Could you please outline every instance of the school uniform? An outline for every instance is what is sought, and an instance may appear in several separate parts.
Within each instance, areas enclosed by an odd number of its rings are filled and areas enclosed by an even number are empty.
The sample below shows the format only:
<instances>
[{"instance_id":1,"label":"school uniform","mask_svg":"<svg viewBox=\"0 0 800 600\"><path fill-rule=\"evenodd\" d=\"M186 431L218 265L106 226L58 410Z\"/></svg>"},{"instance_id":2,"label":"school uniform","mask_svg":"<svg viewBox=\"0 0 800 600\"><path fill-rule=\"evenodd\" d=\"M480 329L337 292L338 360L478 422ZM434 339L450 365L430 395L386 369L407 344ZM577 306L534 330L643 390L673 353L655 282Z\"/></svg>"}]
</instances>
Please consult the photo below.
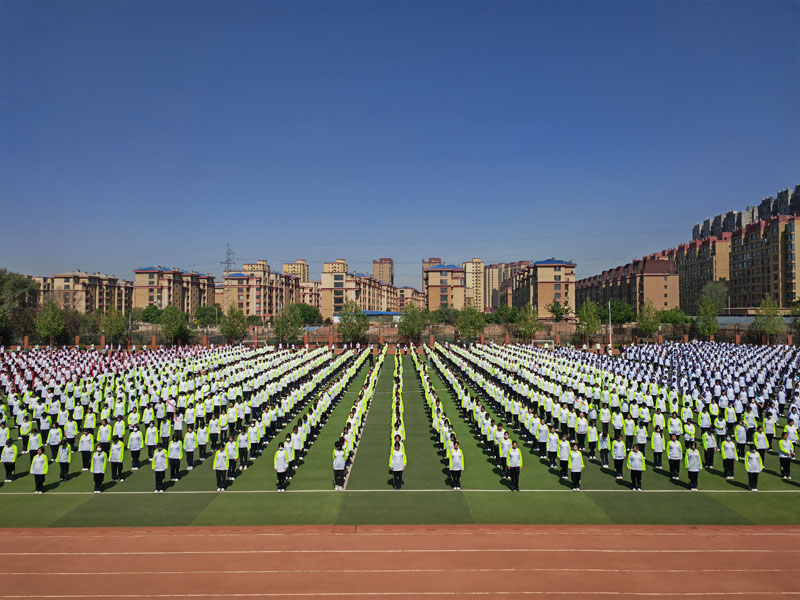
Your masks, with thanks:
<instances>
[{"instance_id":1,"label":"school uniform","mask_svg":"<svg viewBox=\"0 0 800 600\"><path fill-rule=\"evenodd\" d=\"M584 467L584 462L583 457L580 451L574 450L569 453L568 466L571 474L572 482L572 489L576 491L580 489L580 483L582 471Z\"/></svg>"},{"instance_id":2,"label":"school uniform","mask_svg":"<svg viewBox=\"0 0 800 600\"><path fill-rule=\"evenodd\" d=\"M646 470L646 463L644 455L638 451L632 451L628 453L627 460L627 466L630 471L631 477L631 485L633 490L637 491L641 491L642 487L642 479L643 471Z\"/></svg>"},{"instance_id":3,"label":"school uniform","mask_svg":"<svg viewBox=\"0 0 800 600\"><path fill-rule=\"evenodd\" d=\"M277 477L277 487L279 491L284 491L286 487L287 472L289 468L289 461L285 451L285 449L278 449L275 454L273 464Z\"/></svg>"},{"instance_id":4,"label":"school uniform","mask_svg":"<svg viewBox=\"0 0 800 600\"><path fill-rule=\"evenodd\" d=\"M151 464L151 468L154 472L155 476L155 492L164 492L164 483L168 462L167 452L162 448L160 449L156 449L153 456Z\"/></svg>"},{"instance_id":5,"label":"school uniform","mask_svg":"<svg viewBox=\"0 0 800 600\"><path fill-rule=\"evenodd\" d=\"M393 486L395 490L400 490L402 485L402 476L407 463L406 455L403 449L398 450L392 450L389 459L389 467L392 473L393 479Z\"/></svg>"},{"instance_id":6,"label":"school uniform","mask_svg":"<svg viewBox=\"0 0 800 600\"><path fill-rule=\"evenodd\" d=\"M44 492L43 488L45 479L48 472L48 460L44 453L40 454L37 453L37 455L33 457L30 467L30 473L34 476L35 489L35 493L40 494Z\"/></svg>"},{"instance_id":7,"label":"school uniform","mask_svg":"<svg viewBox=\"0 0 800 600\"><path fill-rule=\"evenodd\" d=\"M108 459L107 455L103 452L96 452L91 455L90 468L93 475L94 483L94 493L101 493Z\"/></svg>"},{"instance_id":8,"label":"school uniform","mask_svg":"<svg viewBox=\"0 0 800 600\"><path fill-rule=\"evenodd\" d=\"M214 455L212 461L213 469L215 473L217 486L217 491L224 491L226 483L228 469L229 467L227 453L223 450L217 450Z\"/></svg>"},{"instance_id":9,"label":"school uniform","mask_svg":"<svg viewBox=\"0 0 800 600\"><path fill-rule=\"evenodd\" d=\"M511 491L519 491L519 482L520 472L523 465L522 453L520 448L511 448L506 459L507 468L510 474L511 486Z\"/></svg>"},{"instance_id":10,"label":"school uniform","mask_svg":"<svg viewBox=\"0 0 800 600\"><path fill-rule=\"evenodd\" d=\"M462 450L460 448L451 450L448 464L452 486L456 490L461 490L460 485L461 475L464 468L464 458Z\"/></svg>"},{"instance_id":11,"label":"school uniform","mask_svg":"<svg viewBox=\"0 0 800 600\"><path fill-rule=\"evenodd\" d=\"M332 461L334 485L335 489L343 489L345 476L346 460L346 455L345 451L334 448L332 455Z\"/></svg>"},{"instance_id":12,"label":"school uniform","mask_svg":"<svg viewBox=\"0 0 800 600\"><path fill-rule=\"evenodd\" d=\"M749 451L745 456L745 464L748 475L748 488L752 491L758 491L758 480L760 472L763 470L763 461L760 454L756 451Z\"/></svg>"}]
</instances>

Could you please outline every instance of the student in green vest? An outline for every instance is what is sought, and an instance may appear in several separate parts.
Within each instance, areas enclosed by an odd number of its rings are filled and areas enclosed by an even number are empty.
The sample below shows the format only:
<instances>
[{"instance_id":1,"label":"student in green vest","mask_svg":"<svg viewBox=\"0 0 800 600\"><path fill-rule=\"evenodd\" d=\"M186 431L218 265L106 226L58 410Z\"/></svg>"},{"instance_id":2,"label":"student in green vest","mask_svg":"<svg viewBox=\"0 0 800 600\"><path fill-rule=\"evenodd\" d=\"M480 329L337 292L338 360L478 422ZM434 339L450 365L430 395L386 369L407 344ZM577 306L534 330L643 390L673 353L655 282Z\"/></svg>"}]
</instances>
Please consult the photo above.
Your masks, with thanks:
<instances>
[{"instance_id":1,"label":"student in green vest","mask_svg":"<svg viewBox=\"0 0 800 600\"><path fill-rule=\"evenodd\" d=\"M744 460L747 473L748 473L748 487L750 491L757 492L758 480L760 472L763 470L763 462L761 456L756 447L755 444L751 444L750 449L747 453Z\"/></svg>"},{"instance_id":2,"label":"student in green vest","mask_svg":"<svg viewBox=\"0 0 800 600\"><path fill-rule=\"evenodd\" d=\"M45 478L48 472L48 459L44 453L44 448L40 446L31 461L30 472L33 476L35 484L35 494L40 494L45 493L43 489Z\"/></svg>"},{"instance_id":3,"label":"student in green vest","mask_svg":"<svg viewBox=\"0 0 800 600\"><path fill-rule=\"evenodd\" d=\"M15 465L18 454L18 450L17 447L10 438L5 441L7 442L0 453L0 460L3 464L5 469L5 477L4 482L8 483L12 481L14 477Z\"/></svg>"}]
</instances>

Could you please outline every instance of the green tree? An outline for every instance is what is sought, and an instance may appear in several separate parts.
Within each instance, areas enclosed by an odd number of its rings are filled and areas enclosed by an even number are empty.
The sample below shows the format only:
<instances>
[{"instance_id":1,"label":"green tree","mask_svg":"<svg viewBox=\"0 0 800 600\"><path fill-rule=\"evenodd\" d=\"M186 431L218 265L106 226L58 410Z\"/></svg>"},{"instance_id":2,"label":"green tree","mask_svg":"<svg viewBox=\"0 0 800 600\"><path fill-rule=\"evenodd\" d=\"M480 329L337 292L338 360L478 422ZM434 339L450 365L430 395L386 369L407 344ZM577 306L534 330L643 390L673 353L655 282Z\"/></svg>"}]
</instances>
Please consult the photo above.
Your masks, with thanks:
<instances>
[{"instance_id":1,"label":"green tree","mask_svg":"<svg viewBox=\"0 0 800 600\"><path fill-rule=\"evenodd\" d=\"M779 334L785 331L786 326L777 303L770 295L766 294L755 314L752 326L754 331L766 336L768 344L770 341L770 336Z\"/></svg>"},{"instance_id":2,"label":"green tree","mask_svg":"<svg viewBox=\"0 0 800 600\"><path fill-rule=\"evenodd\" d=\"M610 302L611 316L611 320L613 324L623 324L631 322L635 320L635 314L632 306L627 302L620 300L613 300ZM604 312L605 317L607 318L608 309L606 305Z\"/></svg>"},{"instance_id":3,"label":"green tree","mask_svg":"<svg viewBox=\"0 0 800 600\"><path fill-rule=\"evenodd\" d=\"M719 329L718 318L718 311L717 306L714 301L710 296L702 296L696 322L697 331L703 336L709 337L717 333Z\"/></svg>"},{"instance_id":4,"label":"green tree","mask_svg":"<svg viewBox=\"0 0 800 600\"><path fill-rule=\"evenodd\" d=\"M115 343L121 340L124 336L127 329L125 316L116 310L112 310L107 312L100 322L100 329L105 335L107 340L111 343Z\"/></svg>"},{"instance_id":5,"label":"green tree","mask_svg":"<svg viewBox=\"0 0 800 600\"><path fill-rule=\"evenodd\" d=\"M716 281L711 281L706 283L701 290L701 302L703 297L709 297L714 303L717 309L717 314L723 313L727 311L729 294L728 285L725 280L718 280Z\"/></svg>"},{"instance_id":6,"label":"green tree","mask_svg":"<svg viewBox=\"0 0 800 600\"><path fill-rule=\"evenodd\" d=\"M640 309L637 318L637 329L645 336L649 336L658 331L660 324L660 316L652 301L648 299Z\"/></svg>"},{"instance_id":7,"label":"green tree","mask_svg":"<svg viewBox=\"0 0 800 600\"><path fill-rule=\"evenodd\" d=\"M569 316L572 311L568 303L566 303L563 305L558 301L554 301L551 303L546 305L545 308L551 315L556 322L560 322L565 320Z\"/></svg>"},{"instance_id":8,"label":"green tree","mask_svg":"<svg viewBox=\"0 0 800 600\"><path fill-rule=\"evenodd\" d=\"M37 283L28 277L17 273L10 272L5 269L0 269L0 335L4 338L21 340L25 335L33 335L35 331L35 310L38 304L39 294L39 287Z\"/></svg>"},{"instance_id":9,"label":"green tree","mask_svg":"<svg viewBox=\"0 0 800 600\"><path fill-rule=\"evenodd\" d=\"M263 319L256 315L248 315L245 320L248 326L263 326Z\"/></svg>"},{"instance_id":10,"label":"green tree","mask_svg":"<svg viewBox=\"0 0 800 600\"><path fill-rule=\"evenodd\" d=\"M412 341L418 342L422 333L427 325L429 316L426 311L417 306L413 303L408 303L405 307L405 312L398 326L398 334L403 337L407 338Z\"/></svg>"},{"instance_id":11,"label":"green tree","mask_svg":"<svg viewBox=\"0 0 800 600\"><path fill-rule=\"evenodd\" d=\"M519 316L519 309L516 307L510 307L506 305L502 305L492 314L495 323L502 324L512 324L516 323Z\"/></svg>"},{"instance_id":12,"label":"green tree","mask_svg":"<svg viewBox=\"0 0 800 600\"><path fill-rule=\"evenodd\" d=\"M456 330L460 336L468 340L472 340L478 337L483 331L486 324L485 319L485 315L481 312L472 304L468 304L465 308L458 313L457 321L455 327Z\"/></svg>"},{"instance_id":13,"label":"green tree","mask_svg":"<svg viewBox=\"0 0 800 600\"><path fill-rule=\"evenodd\" d=\"M199 326L205 327L215 325L220 314L223 314L218 305L213 306L198 306L195 313L195 323Z\"/></svg>"},{"instance_id":14,"label":"green tree","mask_svg":"<svg viewBox=\"0 0 800 600\"><path fill-rule=\"evenodd\" d=\"M578 312L578 321L576 329L577 333L581 335L584 340L589 339L599 331L602 322L599 315L599 306L590 300L586 300L582 305Z\"/></svg>"},{"instance_id":15,"label":"green tree","mask_svg":"<svg viewBox=\"0 0 800 600\"><path fill-rule=\"evenodd\" d=\"M238 342L244 338L248 329L248 324L243 312L231 306L226 314L220 319L219 326L220 333L226 338Z\"/></svg>"},{"instance_id":16,"label":"green tree","mask_svg":"<svg viewBox=\"0 0 800 600\"><path fill-rule=\"evenodd\" d=\"M369 328L369 322L368 318L361 310L356 302L352 300L348 300L344 304L340 314L338 329L345 342L355 342L361 340Z\"/></svg>"},{"instance_id":17,"label":"green tree","mask_svg":"<svg viewBox=\"0 0 800 600\"><path fill-rule=\"evenodd\" d=\"M165 308L161 311L159 320L162 331L167 339L169 339L173 344L179 340L187 340L189 336L188 326L187 328L188 321L186 315L175 306L171 305Z\"/></svg>"},{"instance_id":18,"label":"green tree","mask_svg":"<svg viewBox=\"0 0 800 600\"><path fill-rule=\"evenodd\" d=\"M530 302L518 311L517 319L515 324L517 335L527 341L533 338L538 331L542 329L542 325L539 319L537 310Z\"/></svg>"},{"instance_id":19,"label":"green tree","mask_svg":"<svg viewBox=\"0 0 800 600\"><path fill-rule=\"evenodd\" d=\"M448 305L442 305L438 310L431 312L431 320L437 323L441 323L449 325L455 325L458 318L458 311L454 308Z\"/></svg>"},{"instance_id":20,"label":"green tree","mask_svg":"<svg viewBox=\"0 0 800 600\"><path fill-rule=\"evenodd\" d=\"M302 318L302 310L295 304L287 307L278 315L273 319L273 325L275 334L281 342L299 338L304 329Z\"/></svg>"},{"instance_id":21,"label":"green tree","mask_svg":"<svg viewBox=\"0 0 800 600\"><path fill-rule=\"evenodd\" d=\"M60 336L64 330L64 313L54 302L50 301L42 308L36 316L35 321L36 330L39 336L44 339L49 339L49 344L52 346L56 337Z\"/></svg>"},{"instance_id":22,"label":"green tree","mask_svg":"<svg viewBox=\"0 0 800 600\"><path fill-rule=\"evenodd\" d=\"M162 311L157 306L153 305L148 305L142 312L142 320L147 323L155 324L159 323Z\"/></svg>"},{"instance_id":23,"label":"green tree","mask_svg":"<svg viewBox=\"0 0 800 600\"><path fill-rule=\"evenodd\" d=\"M791 327L793 331L796 335L800 335L800 301L796 301L790 308L790 315L793 317L791 323Z\"/></svg>"},{"instance_id":24,"label":"green tree","mask_svg":"<svg viewBox=\"0 0 800 600\"><path fill-rule=\"evenodd\" d=\"M682 325L688 323L690 320L688 316L679 308L672 308L674 309L665 310L660 312L660 322L673 325Z\"/></svg>"},{"instance_id":25,"label":"green tree","mask_svg":"<svg viewBox=\"0 0 800 600\"><path fill-rule=\"evenodd\" d=\"M293 310L299 311L300 320L303 325L319 325L323 322L320 311L319 309L310 305L303 303L298 303L291 306L295 307Z\"/></svg>"}]
</instances>

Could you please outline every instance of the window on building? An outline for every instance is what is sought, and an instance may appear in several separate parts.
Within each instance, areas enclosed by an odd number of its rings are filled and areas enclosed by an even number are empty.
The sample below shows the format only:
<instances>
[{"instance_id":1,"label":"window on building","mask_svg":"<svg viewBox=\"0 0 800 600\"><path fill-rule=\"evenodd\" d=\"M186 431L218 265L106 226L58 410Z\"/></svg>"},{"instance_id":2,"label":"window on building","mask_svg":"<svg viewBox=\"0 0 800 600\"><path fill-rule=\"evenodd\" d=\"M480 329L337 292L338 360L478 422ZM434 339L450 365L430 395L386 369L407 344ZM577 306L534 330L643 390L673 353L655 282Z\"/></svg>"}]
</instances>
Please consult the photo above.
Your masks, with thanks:
<instances>
[{"instance_id":1,"label":"window on building","mask_svg":"<svg viewBox=\"0 0 800 600\"><path fill-rule=\"evenodd\" d=\"M554 294L554 300L559 301L561 300L561 294L557 292L555 293Z\"/></svg>"},{"instance_id":2,"label":"window on building","mask_svg":"<svg viewBox=\"0 0 800 600\"><path fill-rule=\"evenodd\" d=\"M554 290L561 290L561 284L554 284Z\"/></svg>"},{"instance_id":3,"label":"window on building","mask_svg":"<svg viewBox=\"0 0 800 600\"><path fill-rule=\"evenodd\" d=\"M561 271L561 266L555 266L554 269L554 271L559 272Z\"/></svg>"},{"instance_id":4,"label":"window on building","mask_svg":"<svg viewBox=\"0 0 800 600\"><path fill-rule=\"evenodd\" d=\"M555 281L561 281L561 276L559 275L555 275L554 278Z\"/></svg>"},{"instance_id":5,"label":"window on building","mask_svg":"<svg viewBox=\"0 0 800 600\"><path fill-rule=\"evenodd\" d=\"M343 282L339 281L335 282L334 283L334 288L343 288Z\"/></svg>"}]
</instances>

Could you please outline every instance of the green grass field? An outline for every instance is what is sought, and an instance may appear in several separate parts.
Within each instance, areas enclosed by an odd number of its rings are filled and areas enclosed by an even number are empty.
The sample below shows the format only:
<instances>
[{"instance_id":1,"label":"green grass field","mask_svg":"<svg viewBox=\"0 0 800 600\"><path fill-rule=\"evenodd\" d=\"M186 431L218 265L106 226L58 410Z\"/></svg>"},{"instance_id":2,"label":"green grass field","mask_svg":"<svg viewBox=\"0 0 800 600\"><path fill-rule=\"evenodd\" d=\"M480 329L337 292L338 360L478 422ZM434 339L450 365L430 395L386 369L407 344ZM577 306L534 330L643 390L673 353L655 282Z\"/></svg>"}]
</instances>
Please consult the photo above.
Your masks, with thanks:
<instances>
[{"instance_id":1,"label":"green grass field","mask_svg":"<svg viewBox=\"0 0 800 600\"><path fill-rule=\"evenodd\" d=\"M69 482L58 483L58 465L51 465L44 495L34 497L32 476L23 473L13 482L0 485L0 527L214 525L505 524L800 524L800 483L780 480L776 455L769 455L759 482L760 493L748 492L743 465L737 464L735 481L726 481L718 468L700 473L700 493L689 492L685 481L675 482L649 466L644 476L645 493L635 493L596 462L586 460L581 492L573 492L526 446L520 493L511 493L469 424L461 418L454 401L432 367L430 377L454 426L466 460L461 492L449 489L444 456L437 450L422 391L409 356L403 359L407 466L404 491L392 491L388 469L393 356L387 356L344 493L332 490L331 451L368 372L368 363L361 369L330 416L285 493L276 493L272 459L278 442L274 440L246 471L241 473L226 492L218 493L209 460L190 472L185 469L179 482L169 484L165 494L153 494L154 476L148 465L134 473L127 462L122 484L107 483L103 495L92 494L92 475L80 470L80 456L75 452ZM26 472L30 460L25 455L18 460L18 473Z\"/></svg>"}]
</instances>

